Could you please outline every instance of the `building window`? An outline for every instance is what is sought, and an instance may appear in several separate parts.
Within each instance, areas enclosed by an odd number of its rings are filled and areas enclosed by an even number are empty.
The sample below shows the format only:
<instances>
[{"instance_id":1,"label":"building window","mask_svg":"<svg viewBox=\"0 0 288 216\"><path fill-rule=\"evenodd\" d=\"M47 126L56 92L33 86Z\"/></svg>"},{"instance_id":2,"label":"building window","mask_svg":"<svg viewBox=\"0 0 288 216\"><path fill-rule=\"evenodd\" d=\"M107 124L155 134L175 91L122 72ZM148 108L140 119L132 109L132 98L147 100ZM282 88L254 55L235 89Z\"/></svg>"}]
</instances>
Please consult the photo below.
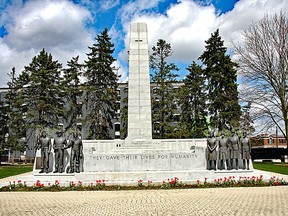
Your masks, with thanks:
<instances>
[{"instance_id":1,"label":"building window","mask_svg":"<svg viewBox=\"0 0 288 216\"><path fill-rule=\"evenodd\" d=\"M173 102L177 109L178 109L182 108L180 107L180 103L179 99L175 99L177 100L173 100L175 101Z\"/></svg>"},{"instance_id":2,"label":"building window","mask_svg":"<svg viewBox=\"0 0 288 216\"><path fill-rule=\"evenodd\" d=\"M117 89L117 93L119 97L121 94L121 90L119 89Z\"/></svg>"},{"instance_id":3,"label":"building window","mask_svg":"<svg viewBox=\"0 0 288 216\"><path fill-rule=\"evenodd\" d=\"M22 115L23 119L26 119L27 115L28 108L26 104L23 104L21 105L22 109Z\"/></svg>"},{"instance_id":4,"label":"building window","mask_svg":"<svg viewBox=\"0 0 288 216\"><path fill-rule=\"evenodd\" d=\"M158 95L159 95L159 88L158 87L154 87L152 91L153 94Z\"/></svg>"},{"instance_id":5,"label":"building window","mask_svg":"<svg viewBox=\"0 0 288 216\"><path fill-rule=\"evenodd\" d=\"M116 104L117 113L120 113L120 103L121 105L120 101L117 101Z\"/></svg>"},{"instance_id":6,"label":"building window","mask_svg":"<svg viewBox=\"0 0 288 216\"><path fill-rule=\"evenodd\" d=\"M177 86L173 86L174 91L178 91L179 89L179 87Z\"/></svg>"},{"instance_id":7,"label":"building window","mask_svg":"<svg viewBox=\"0 0 288 216\"><path fill-rule=\"evenodd\" d=\"M114 125L115 139L120 139L120 122L116 122Z\"/></svg>"},{"instance_id":8,"label":"building window","mask_svg":"<svg viewBox=\"0 0 288 216\"><path fill-rule=\"evenodd\" d=\"M115 117L118 118L120 118L120 113L121 109L120 111L120 105L121 105L120 101L117 101L116 104L116 108L115 115L116 113Z\"/></svg>"},{"instance_id":9,"label":"building window","mask_svg":"<svg viewBox=\"0 0 288 216\"><path fill-rule=\"evenodd\" d=\"M273 144L273 138L271 137L269 137L269 144Z\"/></svg>"},{"instance_id":10,"label":"building window","mask_svg":"<svg viewBox=\"0 0 288 216\"><path fill-rule=\"evenodd\" d=\"M155 98L152 102L152 109L153 111L157 111L159 109L160 105L160 100L157 98Z\"/></svg>"},{"instance_id":11,"label":"building window","mask_svg":"<svg viewBox=\"0 0 288 216\"><path fill-rule=\"evenodd\" d=\"M81 135L82 133L82 123L77 123L76 128L78 133L79 132Z\"/></svg>"},{"instance_id":12,"label":"building window","mask_svg":"<svg viewBox=\"0 0 288 216\"><path fill-rule=\"evenodd\" d=\"M176 113L177 114L173 114L173 118L176 123L180 121L180 114Z\"/></svg>"},{"instance_id":13,"label":"building window","mask_svg":"<svg viewBox=\"0 0 288 216\"><path fill-rule=\"evenodd\" d=\"M77 108L76 106L77 110L77 118L81 118L83 114L82 109L83 103L84 102L80 101L78 102L77 103Z\"/></svg>"},{"instance_id":14,"label":"building window","mask_svg":"<svg viewBox=\"0 0 288 216\"><path fill-rule=\"evenodd\" d=\"M154 133L160 133L160 123L158 122L154 122L153 125L153 129Z\"/></svg>"},{"instance_id":15,"label":"building window","mask_svg":"<svg viewBox=\"0 0 288 216\"><path fill-rule=\"evenodd\" d=\"M115 133L116 132L120 132L120 123L118 122L114 124Z\"/></svg>"},{"instance_id":16,"label":"building window","mask_svg":"<svg viewBox=\"0 0 288 216\"><path fill-rule=\"evenodd\" d=\"M64 131L64 127L63 123L58 123L58 126L59 130Z\"/></svg>"}]
</instances>

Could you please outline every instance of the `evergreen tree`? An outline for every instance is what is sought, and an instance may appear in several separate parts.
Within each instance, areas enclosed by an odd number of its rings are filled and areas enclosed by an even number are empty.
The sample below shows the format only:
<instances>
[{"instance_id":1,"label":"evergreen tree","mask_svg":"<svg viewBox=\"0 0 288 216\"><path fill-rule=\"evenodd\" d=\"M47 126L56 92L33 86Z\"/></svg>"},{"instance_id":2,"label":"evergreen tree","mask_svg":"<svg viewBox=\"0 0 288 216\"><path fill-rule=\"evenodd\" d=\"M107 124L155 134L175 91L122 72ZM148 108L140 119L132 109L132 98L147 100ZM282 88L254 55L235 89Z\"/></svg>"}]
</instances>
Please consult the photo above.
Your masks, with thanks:
<instances>
[{"instance_id":1,"label":"evergreen tree","mask_svg":"<svg viewBox=\"0 0 288 216\"><path fill-rule=\"evenodd\" d=\"M7 105L6 107L4 101L0 101L0 166L1 164L2 158L5 148L7 148L6 143L6 135L7 135L9 131L8 124L8 109Z\"/></svg>"},{"instance_id":2,"label":"evergreen tree","mask_svg":"<svg viewBox=\"0 0 288 216\"><path fill-rule=\"evenodd\" d=\"M27 134L26 115L27 107L25 103L23 96L22 98L23 87L27 82L27 76L21 74L17 79L16 76L15 68L13 67L11 72L8 74L11 80L7 83L8 87L8 90L5 95L5 98L3 102L3 111L5 116L4 121L4 128L3 133L5 145L5 148L10 149L10 153L14 151L24 151L26 148L26 138Z\"/></svg>"},{"instance_id":3,"label":"evergreen tree","mask_svg":"<svg viewBox=\"0 0 288 216\"><path fill-rule=\"evenodd\" d=\"M181 118L181 128L184 132L186 138L201 138L206 137L207 133L208 126L206 121L207 113L206 106L207 96L205 92L205 81L203 72L202 68L193 61L191 65L189 65L187 69L189 73L184 80L183 79L184 84L181 89L180 96L181 100L181 111L182 109Z\"/></svg>"},{"instance_id":4,"label":"evergreen tree","mask_svg":"<svg viewBox=\"0 0 288 216\"><path fill-rule=\"evenodd\" d=\"M121 139L125 139L127 137L128 131L128 82L127 84L127 88L124 88L124 92L127 96L122 99L122 104L124 104L124 106L122 106L121 111L121 122L122 124L120 132L121 136Z\"/></svg>"},{"instance_id":5,"label":"evergreen tree","mask_svg":"<svg viewBox=\"0 0 288 216\"><path fill-rule=\"evenodd\" d=\"M177 66L173 63L168 63L167 60L172 54L172 50L171 45L164 40L163 39L159 39L156 46L151 47L153 52L150 58L150 67L154 73L151 74L152 80L156 85L153 92L158 95L152 99L152 119L154 128L153 131L153 138L172 138L175 131L175 127L173 125L175 114L177 114L177 107L175 103L175 91L173 88L172 83L175 83L178 75L172 71L179 70ZM154 91L157 90L157 92Z\"/></svg>"},{"instance_id":6,"label":"evergreen tree","mask_svg":"<svg viewBox=\"0 0 288 216\"><path fill-rule=\"evenodd\" d=\"M85 69L84 75L87 80L85 84L85 99L86 107L88 115L87 114L86 122L89 126L89 138L100 139L106 139L110 138L108 129L113 127L112 123L112 119L114 118L117 107L118 94L117 91L117 84L118 78L114 71L115 69L112 65L115 59L112 55L114 51L114 46L111 42L111 39L108 35L108 30L104 28L104 31L96 37L97 44L93 44L93 46L89 47L90 51L87 55L88 59L85 63Z\"/></svg>"},{"instance_id":7,"label":"evergreen tree","mask_svg":"<svg viewBox=\"0 0 288 216\"><path fill-rule=\"evenodd\" d=\"M25 77L27 85L22 85L23 88L20 92L20 97L23 101L26 107L26 111L27 115L26 122L27 126L31 129L37 130L41 130L47 127L50 128L54 128L60 123L61 119L64 115L65 111L63 105L64 105L63 96L62 78L60 77L62 66L58 61L54 61L51 54L49 54L43 49L37 56L33 57L32 62L28 66L27 65L22 73L21 77Z\"/></svg>"},{"instance_id":8,"label":"evergreen tree","mask_svg":"<svg viewBox=\"0 0 288 216\"><path fill-rule=\"evenodd\" d=\"M69 61L67 63L68 68L67 68L63 70L64 74L64 78L63 85L65 93L66 104L67 110L65 114L65 119L67 123L65 130L66 131L70 129L75 129L77 125L77 122L82 115L82 104L81 97L83 93L82 87L80 81L80 77L82 73L82 64L78 63L79 57L79 56L75 57L74 57Z\"/></svg>"},{"instance_id":9,"label":"evergreen tree","mask_svg":"<svg viewBox=\"0 0 288 216\"><path fill-rule=\"evenodd\" d=\"M239 127L240 114L241 116L240 106L238 100L238 93L236 80L237 78L236 71L235 67L237 66L226 53L226 47L224 47L223 42L219 34L219 30L217 29L206 42L206 49L203 53L199 58L203 63L206 67L204 70L204 72L207 84L208 102L208 107L209 115L211 116L210 121L212 127L217 127L220 131L226 125L235 127Z\"/></svg>"}]
</instances>

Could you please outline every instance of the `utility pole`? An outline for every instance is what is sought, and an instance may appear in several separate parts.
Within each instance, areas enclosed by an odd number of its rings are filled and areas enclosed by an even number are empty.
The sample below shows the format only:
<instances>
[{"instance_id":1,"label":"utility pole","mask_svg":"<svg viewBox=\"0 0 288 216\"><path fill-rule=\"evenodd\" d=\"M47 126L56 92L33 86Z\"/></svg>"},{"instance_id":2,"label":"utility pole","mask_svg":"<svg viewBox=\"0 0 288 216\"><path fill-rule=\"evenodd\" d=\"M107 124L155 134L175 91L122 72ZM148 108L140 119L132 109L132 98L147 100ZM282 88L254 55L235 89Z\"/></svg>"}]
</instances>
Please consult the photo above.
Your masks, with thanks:
<instances>
[{"instance_id":1,"label":"utility pole","mask_svg":"<svg viewBox=\"0 0 288 216\"><path fill-rule=\"evenodd\" d=\"M286 105L287 107L288 101L288 96L287 98L288 90L288 73L286 73L285 84L284 90L285 98L284 96ZM288 153L288 140L287 136L288 136L287 132L287 128L285 128L285 132L286 132L285 136L286 140L285 138L286 142L287 146L286 145L287 155ZM284 120L287 121L287 119Z\"/></svg>"},{"instance_id":2,"label":"utility pole","mask_svg":"<svg viewBox=\"0 0 288 216\"><path fill-rule=\"evenodd\" d=\"M279 141L278 136L278 127L276 125L276 148L278 148Z\"/></svg>"}]
</instances>

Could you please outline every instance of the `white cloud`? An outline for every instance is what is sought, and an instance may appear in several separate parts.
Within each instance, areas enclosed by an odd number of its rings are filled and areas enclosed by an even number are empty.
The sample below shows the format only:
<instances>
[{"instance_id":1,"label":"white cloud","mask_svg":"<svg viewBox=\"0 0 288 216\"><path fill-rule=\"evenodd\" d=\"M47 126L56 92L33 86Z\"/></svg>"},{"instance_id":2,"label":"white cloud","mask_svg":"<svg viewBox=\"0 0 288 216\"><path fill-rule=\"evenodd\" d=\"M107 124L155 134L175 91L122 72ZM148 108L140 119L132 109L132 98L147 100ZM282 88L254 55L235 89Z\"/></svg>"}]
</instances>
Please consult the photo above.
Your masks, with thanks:
<instances>
[{"instance_id":1,"label":"white cloud","mask_svg":"<svg viewBox=\"0 0 288 216\"><path fill-rule=\"evenodd\" d=\"M162 0L133 0L122 6L117 13L117 18L114 26L110 29L109 33L116 46L122 45L122 40L125 40L125 48L118 55L118 59L117 63L120 67L123 74L127 71L127 59L128 39L129 26L131 22L146 22L148 26L148 38L150 48L156 44L158 39L164 39L171 44L173 51L173 57L171 60L176 63L190 64L192 60L197 60L204 50L205 42L216 29L220 27L220 34L224 40L227 47L230 48L229 42L231 38L237 41L241 39L241 31L249 25L253 21L257 21L263 17L265 13L273 14L282 10L288 13L288 0L239 0L232 11L219 15L213 5L206 5L210 0L206 0L205 6L200 1L186 0L180 0L175 4L171 4L164 14L157 13L157 7ZM80 62L86 58L87 46L92 46L95 32L89 32L85 26L85 21L95 21L93 16L101 11L100 5L108 10L116 5L120 5L119 0L113 1L99 1L108 3L104 4L90 0L80 0L81 5L77 5L67 0L29 0L24 4L20 1L12 1L13 5L7 7L3 7L0 16L0 25L5 24L8 34L4 38L0 39L0 77L0 86L3 86L7 81L7 74L14 65L18 72L22 70L24 66L31 62L32 57L36 55L43 48L52 53L54 59L58 59L63 64L73 56L80 55ZM122 24L123 32L118 27L119 22ZM126 80L127 75L122 75Z\"/></svg>"},{"instance_id":2,"label":"white cloud","mask_svg":"<svg viewBox=\"0 0 288 216\"><path fill-rule=\"evenodd\" d=\"M163 39L170 43L173 50L173 60L180 62L190 62L193 60L197 59L203 50L204 44L204 38L208 38L212 32L216 29L217 18L215 14L215 9L213 5L207 6L202 6L192 1L185 0L173 5L167 10L166 15L157 14L149 15L140 15L132 20L132 22L145 22L148 26L148 31L149 47L156 45L158 39Z\"/></svg>"},{"instance_id":3,"label":"white cloud","mask_svg":"<svg viewBox=\"0 0 288 216\"><path fill-rule=\"evenodd\" d=\"M217 28L220 28L220 34L225 42L225 46L230 48L231 44L228 42L232 39L239 40L241 39L241 31L249 26L253 21L257 21L263 17L265 13L273 14L278 12L281 10L288 10L288 1L284 0L277 0L273 1L269 0L241 0L237 2L233 10L225 14L219 15L213 5L205 6L191 0L181 0L176 4L172 5L167 10L165 15L152 13L148 14L141 13L135 14L131 17L131 22L146 22L148 26L149 47L156 45L158 39L163 39L170 43L174 52L173 55L173 61L190 64L192 60L197 60L204 50L205 43L204 43ZM128 33L127 33L125 41L128 48ZM125 30L128 32L129 28L125 25Z\"/></svg>"},{"instance_id":4,"label":"white cloud","mask_svg":"<svg viewBox=\"0 0 288 216\"><path fill-rule=\"evenodd\" d=\"M158 6L159 2L164 1L162 0L138 0L134 1L131 1L124 5L119 11L119 15L121 18L122 23L124 24L131 21L131 17L132 18L143 13L147 13L147 9L148 10L152 9Z\"/></svg>"},{"instance_id":5,"label":"white cloud","mask_svg":"<svg viewBox=\"0 0 288 216\"><path fill-rule=\"evenodd\" d=\"M118 64L119 64L122 76L121 75L120 81L126 82L127 81L128 67L127 62L128 64L128 57L127 53L128 47L128 35L131 21L134 17L138 17L142 14L147 14L147 13L151 15L154 14L153 10L157 7L159 3L163 1L164 0L136 0L134 1L130 1L126 4L121 7L117 13L118 20L114 24L110 30L110 36L112 37L112 41L117 45L122 45L123 41L119 42L119 38L124 41L125 46L124 50L120 51L117 56L118 60ZM119 20L122 26L122 31L119 31L119 28L116 27L118 23Z\"/></svg>"},{"instance_id":6,"label":"white cloud","mask_svg":"<svg viewBox=\"0 0 288 216\"><path fill-rule=\"evenodd\" d=\"M124 66L122 66L121 62L118 61L118 60L114 62L113 65L117 70L117 75L120 76L119 79L120 82L127 82L128 79L126 71L129 69Z\"/></svg>"},{"instance_id":7,"label":"white cloud","mask_svg":"<svg viewBox=\"0 0 288 216\"><path fill-rule=\"evenodd\" d=\"M219 24L218 25L220 29L220 33L225 41L227 46L231 46L230 41L231 39L235 41L240 41L242 40L241 36L241 32L249 26L252 22L256 22L263 18L265 14L272 15L278 13L282 10L287 13L288 11L288 1L284 0L241 0L237 2L233 10L219 17L218 20Z\"/></svg>"},{"instance_id":8,"label":"white cloud","mask_svg":"<svg viewBox=\"0 0 288 216\"><path fill-rule=\"evenodd\" d=\"M9 34L4 40L10 46L20 51L32 48L38 49L43 47L60 46L67 49L81 46L79 39L84 37L86 40L90 38L84 28L84 20L89 18L89 12L86 10L67 1L29 1L20 11L14 12L14 23L6 27Z\"/></svg>"},{"instance_id":9,"label":"white cloud","mask_svg":"<svg viewBox=\"0 0 288 216\"><path fill-rule=\"evenodd\" d=\"M115 7L116 6L120 4L120 0L102 0L100 4L101 5L101 9L105 11Z\"/></svg>"},{"instance_id":10,"label":"white cloud","mask_svg":"<svg viewBox=\"0 0 288 216\"><path fill-rule=\"evenodd\" d=\"M58 60L65 65L68 60L77 55L80 55L80 60L85 59L85 54L88 50L87 46L90 46L93 42L92 34L85 28L85 21L91 18L89 11L66 0L60 1L53 1L32 0L34 1L29 1L21 7L7 8L5 15L5 19L8 17L12 20L5 26L8 33L0 42L1 51L0 56L0 70L1 81L0 86L2 86L6 83L8 78L6 75L14 65L18 73L23 70L23 67L31 62L32 57L38 54L42 48L51 53L55 60Z\"/></svg>"}]
</instances>

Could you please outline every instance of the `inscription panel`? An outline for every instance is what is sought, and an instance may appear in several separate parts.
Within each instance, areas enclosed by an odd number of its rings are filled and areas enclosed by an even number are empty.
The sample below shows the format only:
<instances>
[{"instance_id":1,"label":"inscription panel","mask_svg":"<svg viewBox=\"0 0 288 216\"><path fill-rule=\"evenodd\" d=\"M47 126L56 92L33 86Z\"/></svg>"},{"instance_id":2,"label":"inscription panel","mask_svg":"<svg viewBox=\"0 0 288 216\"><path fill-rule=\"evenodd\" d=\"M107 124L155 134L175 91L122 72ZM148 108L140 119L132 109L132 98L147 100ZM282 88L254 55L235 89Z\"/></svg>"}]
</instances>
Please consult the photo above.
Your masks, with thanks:
<instances>
[{"instance_id":1,"label":"inscription panel","mask_svg":"<svg viewBox=\"0 0 288 216\"><path fill-rule=\"evenodd\" d=\"M106 171L110 172L129 171L156 171L187 170L197 170L205 168L205 159L204 154L197 154L194 152L169 153L161 152L157 153L129 154L125 153L117 154L109 154L93 152L92 154L85 154L85 158L84 167L85 172L89 172Z\"/></svg>"}]
</instances>

